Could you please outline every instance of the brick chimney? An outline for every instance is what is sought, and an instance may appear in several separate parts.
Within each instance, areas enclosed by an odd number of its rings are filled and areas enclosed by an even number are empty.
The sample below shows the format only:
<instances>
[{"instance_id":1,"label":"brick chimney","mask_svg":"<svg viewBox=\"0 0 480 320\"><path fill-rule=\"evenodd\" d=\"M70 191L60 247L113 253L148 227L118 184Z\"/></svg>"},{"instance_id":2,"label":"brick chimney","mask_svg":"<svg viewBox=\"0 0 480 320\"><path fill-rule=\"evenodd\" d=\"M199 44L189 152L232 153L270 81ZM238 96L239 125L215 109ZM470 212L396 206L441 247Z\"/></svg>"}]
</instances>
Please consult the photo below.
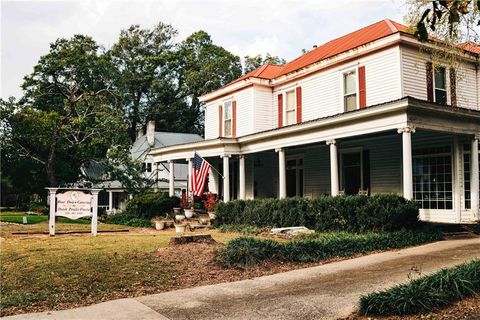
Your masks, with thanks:
<instances>
[{"instance_id":1,"label":"brick chimney","mask_svg":"<svg viewBox=\"0 0 480 320\"><path fill-rule=\"evenodd\" d=\"M155 121L148 121L147 126L146 133L147 141L150 147L153 147L154 145L154 141L155 125Z\"/></svg>"}]
</instances>

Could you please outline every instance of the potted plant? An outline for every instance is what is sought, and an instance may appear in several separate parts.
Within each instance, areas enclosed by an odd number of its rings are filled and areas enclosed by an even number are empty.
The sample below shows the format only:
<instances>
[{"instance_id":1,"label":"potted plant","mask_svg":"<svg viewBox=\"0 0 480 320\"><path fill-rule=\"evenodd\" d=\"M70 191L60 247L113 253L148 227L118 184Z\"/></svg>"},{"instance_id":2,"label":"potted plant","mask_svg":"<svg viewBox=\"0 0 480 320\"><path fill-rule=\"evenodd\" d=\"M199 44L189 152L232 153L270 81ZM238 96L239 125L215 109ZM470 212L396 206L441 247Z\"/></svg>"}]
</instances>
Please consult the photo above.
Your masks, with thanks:
<instances>
[{"instance_id":1,"label":"potted plant","mask_svg":"<svg viewBox=\"0 0 480 320\"><path fill-rule=\"evenodd\" d=\"M185 216L185 217L189 219L193 217L194 213L194 202L188 196L182 203L183 208Z\"/></svg>"},{"instance_id":2,"label":"potted plant","mask_svg":"<svg viewBox=\"0 0 480 320\"><path fill-rule=\"evenodd\" d=\"M188 225L187 223L177 223L176 222L175 227L176 232L181 233L185 232Z\"/></svg>"},{"instance_id":3,"label":"potted plant","mask_svg":"<svg viewBox=\"0 0 480 320\"><path fill-rule=\"evenodd\" d=\"M169 219L168 214L165 214L165 217L154 217L151 221L155 226L156 230L162 230L166 228L171 226L173 222Z\"/></svg>"},{"instance_id":4,"label":"potted plant","mask_svg":"<svg viewBox=\"0 0 480 320\"><path fill-rule=\"evenodd\" d=\"M207 211L210 218L211 219L215 219L216 215L215 216L215 212L218 206L218 195L213 193L210 193L210 192L206 194L206 197L204 201L203 202L205 210Z\"/></svg>"}]
</instances>

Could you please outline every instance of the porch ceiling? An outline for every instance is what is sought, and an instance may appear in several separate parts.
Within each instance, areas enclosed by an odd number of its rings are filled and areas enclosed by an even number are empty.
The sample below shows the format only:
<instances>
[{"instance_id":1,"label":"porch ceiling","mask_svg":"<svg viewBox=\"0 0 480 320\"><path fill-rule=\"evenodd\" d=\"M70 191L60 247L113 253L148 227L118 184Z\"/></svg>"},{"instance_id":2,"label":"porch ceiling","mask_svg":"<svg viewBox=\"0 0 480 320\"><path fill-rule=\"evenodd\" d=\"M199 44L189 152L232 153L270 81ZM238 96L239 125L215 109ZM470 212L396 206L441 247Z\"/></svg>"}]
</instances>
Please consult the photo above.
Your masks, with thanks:
<instances>
[{"instance_id":1,"label":"porch ceiling","mask_svg":"<svg viewBox=\"0 0 480 320\"><path fill-rule=\"evenodd\" d=\"M333 139L338 139L359 136L392 130L408 126L451 133L468 134L480 134L480 111L445 106L441 106L409 97L359 110L313 120L299 124L257 133L237 138L221 138L155 149L150 152L156 162L191 158L196 150L204 157L220 156L226 154L248 154L285 147L297 146L323 142Z\"/></svg>"}]
</instances>

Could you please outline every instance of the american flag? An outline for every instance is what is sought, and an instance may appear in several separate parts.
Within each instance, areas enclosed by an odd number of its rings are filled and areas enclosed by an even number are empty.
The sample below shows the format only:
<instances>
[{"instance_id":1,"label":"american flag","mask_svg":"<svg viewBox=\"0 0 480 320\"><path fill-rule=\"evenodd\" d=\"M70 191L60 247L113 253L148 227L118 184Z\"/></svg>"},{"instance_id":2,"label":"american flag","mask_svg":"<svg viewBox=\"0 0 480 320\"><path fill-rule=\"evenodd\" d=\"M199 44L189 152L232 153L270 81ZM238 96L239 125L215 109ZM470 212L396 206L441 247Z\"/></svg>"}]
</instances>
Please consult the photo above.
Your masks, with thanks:
<instances>
[{"instance_id":1,"label":"american flag","mask_svg":"<svg viewBox=\"0 0 480 320\"><path fill-rule=\"evenodd\" d=\"M193 163L191 182L191 191L194 196L201 196L205 188L208 173L210 168L210 164L202 158L195 152Z\"/></svg>"}]
</instances>

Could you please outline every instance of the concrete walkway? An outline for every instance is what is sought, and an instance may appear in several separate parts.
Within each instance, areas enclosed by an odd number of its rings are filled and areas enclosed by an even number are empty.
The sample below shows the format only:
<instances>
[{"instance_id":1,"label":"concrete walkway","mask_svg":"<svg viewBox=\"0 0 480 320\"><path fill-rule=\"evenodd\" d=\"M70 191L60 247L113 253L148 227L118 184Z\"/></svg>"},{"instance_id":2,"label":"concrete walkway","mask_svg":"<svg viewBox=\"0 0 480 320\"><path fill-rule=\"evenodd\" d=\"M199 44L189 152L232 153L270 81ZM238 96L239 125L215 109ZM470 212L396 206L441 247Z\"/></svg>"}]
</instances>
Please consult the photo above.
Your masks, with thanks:
<instances>
[{"instance_id":1,"label":"concrete walkway","mask_svg":"<svg viewBox=\"0 0 480 320\"><path fill-rule=\"evenodd\" d=\"M298 270L247 280L173 291L131 299L121 299L86 307L69 310L12 316L4 319L174 319L334 319L348 316L354 309L361 294L383 289L417 276L461 263L480 256L480 238L449 240L401 250L376 254L310 268Z\"/></svg>"}]
</instances>

